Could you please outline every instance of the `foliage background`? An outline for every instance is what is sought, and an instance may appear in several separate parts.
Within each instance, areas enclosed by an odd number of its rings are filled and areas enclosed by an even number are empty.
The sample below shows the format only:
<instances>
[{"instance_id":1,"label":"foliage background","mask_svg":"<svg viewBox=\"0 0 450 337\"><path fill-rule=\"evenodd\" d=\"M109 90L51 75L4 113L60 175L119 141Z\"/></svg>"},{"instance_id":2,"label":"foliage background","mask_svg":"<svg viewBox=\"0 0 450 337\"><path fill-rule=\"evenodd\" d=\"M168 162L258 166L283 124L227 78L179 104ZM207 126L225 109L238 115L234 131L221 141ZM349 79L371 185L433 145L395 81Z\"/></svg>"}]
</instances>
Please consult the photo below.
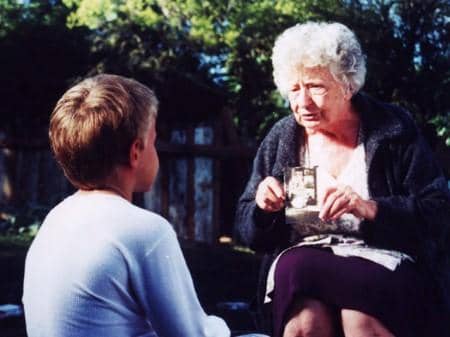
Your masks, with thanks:
<instances>
[{"instance_id":1,"label":"foliage background","mask_svg":"<svg viewBox=\"0 0 450 337\"><path fill-rule=\"evenodd\" d=\"M355 31L367 53L368 73L365 90L378 98L400 104L411 110L433 144L436 133L450 143L449 73L450 69L449 48L449 3L445 0L302 0L33 0L26 1L0 0L0 95L1 101L0 120L3 138L45 137L49 113L58 97L77 79L100 72L110 72L134 77L153 87L162 101L162 118L176 120L180 123L214 117L220 105L232 108L234 123L244 144L255 144L280 115L289 113L286 104L274 90L270 57L274 40L281 31L294 24L308 20L340 21Z\"/></svg>"},{"instance_id":2,"label":"foliage background","mask_svg":"<svg viewBox=\"0 0 450 337\"><path fill-rule=\"evenodd\" d=\"M46 144L48 121L53 106L65 90L81 78L103 72L115 73L136 78L154 89L162 104L158 123L176 125L219 119L224 110L229 111L232 123L223 126L232 134L237 133L239 143L254 148L277 119L289 113L288 106L276 91L272 80L271 51L276 36L289 26L309 20L340 21L354 30L367 54L368 74L364 90L377 98L399 104L409 109L435 150L445 144L443 158L447 160L447 174L450 178L450 34L450 5L448 0L0 0L0 146L2 151L18 144L33 142ZM0 253L0 264L5 276L0 285L0 303L20 301L23 260L26 248L34 236L47 209L26 205L19 198L15 209L0 203L0 245L7 254ZM239 267L235 275L257 275L239 257L239 262L218 263L218 258L204 251L190 258L201 267L218 266L224 270ZM202 303L217 303L217 293L230 298L232 285L211 294L214 272L209 271L196 273L210 276L203 281ZM213 256L214 264L200 258ZM241 277L235 276L240 283L235 289L242 290ZM159 136L164 137L164 130L159 130ZM16 159L12 155L9 162L14 163Z\"/></svg>"}]
</instances>

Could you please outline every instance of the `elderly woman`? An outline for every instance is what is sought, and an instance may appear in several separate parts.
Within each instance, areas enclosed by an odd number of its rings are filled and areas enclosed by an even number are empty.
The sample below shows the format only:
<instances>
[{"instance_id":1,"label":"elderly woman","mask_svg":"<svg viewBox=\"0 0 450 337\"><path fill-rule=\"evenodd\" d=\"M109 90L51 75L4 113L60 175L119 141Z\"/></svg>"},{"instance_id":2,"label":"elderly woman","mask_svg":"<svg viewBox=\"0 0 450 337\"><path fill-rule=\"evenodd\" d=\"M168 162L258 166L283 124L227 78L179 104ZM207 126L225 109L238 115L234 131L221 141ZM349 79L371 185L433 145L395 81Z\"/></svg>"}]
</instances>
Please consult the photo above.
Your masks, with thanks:
<instances>
[{"instance_id":1,"label":"elderly woman","mask_svg":"<svg viewBox=\"0 0 450 337\"><path fill-rule=\"evenodd\" d=\"M344 25L337 23L309 23L290 27L277 38L273 51L274 79L279 92L288 99L293 113L276 123L261 144L256 156L251 177L238 205L237 225L244 241L256 250L269 253L263 268L264 281L270 265L266 301L271 302L272 332L273 337L318 336L433 336L432 329L450 317L438 285L443 283L443 265L447 257L444 244L448 240L450 212L450 197L446 181L431 152L407 111L393 105L380 102L360 92L365 80L365 59L355 35ZM286 194L282 180L284 168L294 166L317 167L319 218L322 224L315 233L302 232L307 222L295 227L287 224L284 210ZM276 263L272 264L273 258L288 247L278 257Z\"/></svg>"}]
</instances>

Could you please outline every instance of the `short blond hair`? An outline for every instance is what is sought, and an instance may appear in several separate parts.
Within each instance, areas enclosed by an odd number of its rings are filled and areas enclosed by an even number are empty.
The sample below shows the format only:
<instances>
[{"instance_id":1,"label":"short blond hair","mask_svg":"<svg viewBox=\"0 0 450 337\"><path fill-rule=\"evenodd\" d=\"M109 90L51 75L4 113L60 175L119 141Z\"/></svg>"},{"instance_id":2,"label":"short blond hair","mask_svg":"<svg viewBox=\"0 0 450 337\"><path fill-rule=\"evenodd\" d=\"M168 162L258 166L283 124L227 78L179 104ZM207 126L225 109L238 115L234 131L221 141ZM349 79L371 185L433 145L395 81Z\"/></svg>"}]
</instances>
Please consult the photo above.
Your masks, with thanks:
<instances>
[{"instance_id":1,"label":"short blond hair","mask_svg":"<svg viewBox=\"0 0 450 337\"><path fill-rule=\"evenodd\" d=\"M307 22L303 24L298 24L287 29L277 38L273 50L272 58L274 81L281 95L286 98L293 78L302 68L323 67L328 68L333 76L347 89L353 94L359 91L365 83L366 67L365 56L355 35L349 28L339 23Z\"/></svg>"},{"instance_id":2,"label":"short blond hair","mask_svg":"<svg viewBox=\"0 0 450 337\"><path fill-rule=\"evenodd\" d=\"M138 138L144 139L144 135L157 115L158 101L153 91L144 85L132 79L115 75L104 74L86 79L68 90L57 103L50 120L49 136L51 147L56 159L69 180L75 187L83 189L92 189L100 187L113 171L117 165L128 165L130 148L133 142Z\"/></svg>"}]
</instances>

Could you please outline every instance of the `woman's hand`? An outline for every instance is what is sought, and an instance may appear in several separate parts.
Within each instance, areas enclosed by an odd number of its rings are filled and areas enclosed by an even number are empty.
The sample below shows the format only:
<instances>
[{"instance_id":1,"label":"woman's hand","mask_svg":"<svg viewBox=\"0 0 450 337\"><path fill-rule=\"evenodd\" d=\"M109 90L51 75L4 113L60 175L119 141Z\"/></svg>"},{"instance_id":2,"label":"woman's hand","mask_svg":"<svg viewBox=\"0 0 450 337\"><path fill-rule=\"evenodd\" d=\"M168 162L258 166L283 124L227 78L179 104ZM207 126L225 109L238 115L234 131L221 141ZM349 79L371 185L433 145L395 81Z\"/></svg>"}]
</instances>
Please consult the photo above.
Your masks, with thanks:
<instances>
[{"instance_id":1,"label":"woman's hand","mask_svg":"<svg viewBox=\"0 0 450 337\"><path fill-rule=\"evenodd\" d=\"M321 210L319 214L319 218L324 221L335 220L345 213L351 213L357 217L369 220L373 220L377 213L378 207L376 202L372 200L363 200L350 186L343 186L339 187L335 187L327 189L323 198Z\"/></svg>"},{"instance_id":2,"label":"woman's hand","mask_svg":"<svg viewBox=\"0 0 450 337\"><path fill-rule=\"evenodd\" d=\"M267 177L259 183L256 193L255 200L258 207L265 211L270 212L274 212L278 211L284 207L285 193L283 185L275 178L270 176Z\"/></svg>"}]
</instances>

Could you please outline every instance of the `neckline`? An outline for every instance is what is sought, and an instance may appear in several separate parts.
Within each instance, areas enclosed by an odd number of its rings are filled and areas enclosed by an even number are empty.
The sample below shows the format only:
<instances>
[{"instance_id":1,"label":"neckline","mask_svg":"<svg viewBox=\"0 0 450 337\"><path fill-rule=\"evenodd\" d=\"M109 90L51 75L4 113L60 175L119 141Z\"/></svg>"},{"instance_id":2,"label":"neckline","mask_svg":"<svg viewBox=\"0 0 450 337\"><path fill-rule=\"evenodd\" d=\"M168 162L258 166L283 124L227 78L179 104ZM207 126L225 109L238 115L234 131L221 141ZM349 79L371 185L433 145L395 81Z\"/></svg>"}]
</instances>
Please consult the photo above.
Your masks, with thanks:
<instances>
[{"instance_id":1,"label":"neckline","mask_svg":"<svg viewBox=\"0 0 450 337\"><path fill-rule=\"evenodd\" d=\"M335 176L331 174L328 170L319 167L319 169L327 175L332 179L337 182L341 181L342 177L346 176L348 171L354 166L354 163L357 157L363 149L363 143L359 143L353 150L347 163L341 171L338 176L335 177Z\"/></svg>"},{"instance_id":2,"label":"neckline","mask_svg":"<svg viewBox=\"0 0 450 337\"><path fill-rule=\"evenodd\" d=\"M120 192L114 189L107 189L103 188L101 189L85 190L81 189L79 190L75 193L79 196L100 196L111 197L121 199L128 201Z\"/></svg>"},{"instance_id":3,"label":"neckline","mask_svg":"<svg viewBox=\"0 0 450 337\"><path fill-rule=\"evenodd\" d=\"M339 181L339 179L352 163L354 160L355 155L359 152L361 147L362 147L364 151L363 134L361 124L361 120L360 122L356 139L356 146L353 150L351 155L347 163L338 176L335 176L328 172L328 170L321 168L317 165L314 165L324 172L335 181ZM303 163L305 167L313 167L310 157L309 145L308 140L306 133L304 133L303 136L305 147L304 145L303 158Z\"/></svg>"}]
</instances>

